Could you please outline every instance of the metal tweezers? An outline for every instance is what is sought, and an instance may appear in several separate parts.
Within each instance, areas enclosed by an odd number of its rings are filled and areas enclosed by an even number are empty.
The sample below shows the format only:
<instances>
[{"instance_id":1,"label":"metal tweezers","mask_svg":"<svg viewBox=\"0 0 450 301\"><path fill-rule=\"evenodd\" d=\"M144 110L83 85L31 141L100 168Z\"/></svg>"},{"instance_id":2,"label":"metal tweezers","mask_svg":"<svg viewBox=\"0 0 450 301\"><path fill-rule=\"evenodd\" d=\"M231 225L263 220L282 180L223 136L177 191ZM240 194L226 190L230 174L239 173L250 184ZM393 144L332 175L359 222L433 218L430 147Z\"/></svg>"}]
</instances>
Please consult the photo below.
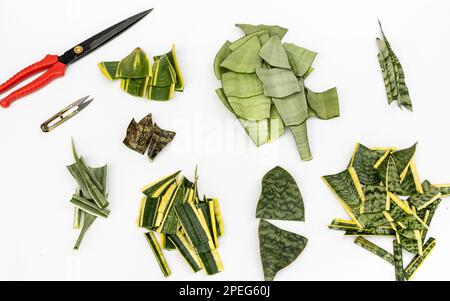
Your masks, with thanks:
<instances>
[{"instance_id":1,"label":"metal tweezers","mask_svg":"<svg viewBox=\"0 0 450 301\"><path fill-rule=\"evenodd\" d=\"M87 96L80 99L69 105L43 123L41 126L41 130L44 132L48 132L52 130L77 114L92 102L94 98L87 100L90 96Z\"/></svg>"}]
</instances>

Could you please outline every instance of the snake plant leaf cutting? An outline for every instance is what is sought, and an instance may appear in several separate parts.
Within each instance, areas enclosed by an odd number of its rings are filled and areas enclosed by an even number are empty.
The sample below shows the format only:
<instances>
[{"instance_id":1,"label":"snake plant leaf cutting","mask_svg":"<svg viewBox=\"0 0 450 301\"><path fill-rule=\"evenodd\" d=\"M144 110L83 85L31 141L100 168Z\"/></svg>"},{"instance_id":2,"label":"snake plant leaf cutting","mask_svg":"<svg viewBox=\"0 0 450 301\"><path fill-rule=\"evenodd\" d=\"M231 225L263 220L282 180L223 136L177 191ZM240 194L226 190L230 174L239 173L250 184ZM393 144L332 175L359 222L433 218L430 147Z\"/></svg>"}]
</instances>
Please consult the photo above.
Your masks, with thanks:
<instances>
[{"instance_id":1,"label":"snake plant leaf cutting","mask_svg":"<svg viewBox=\"0 0 450 301\"><path fill-rule=\"evenodd\" d=\"M172 141L176 134L175 132L169 131L162 129L155 123L153 123L152 114L148 114L138 123L133 119L128 126L126 136L123 142L129 148L143 154L147 151L148 157L152 162L155 158L164 147Z\"/></svg>"},{"instance_id":2,"label":"snake plant leaf cutting","mask_svg":"<svg viewBox=\"0 0 450 301\"><path fill-rule=\"evenodd\" d=\"M340 116L337 89L333 88L321 93L314 92L305 87L304 81L313 70L312 65L317 53L290 43L282 43L283 36L287 33L287 29L274 25L262 25L236 24L246 35L233 42L226 41L219 50L214 60L214 72L222 87L216 90L217 95L226 108L235 115L253 142L258 146L271 142L284 134L286 127L290 128L302 160L311 160L312 156L308 140L307 129L307 119L314 116L325 121Z\"/></svg>"},{"instance_id":3,"label":"snake plant leaf cutting","mask_svg":"<svg viewBox=\"0 0 450 301\"><path fill-rule=\"evenodd\" d=\"M409 280L413 274L435 246L434 238L427 239L427 234L433 217L443 197L447 195L449 184L435 185L426 180L421 183L414 159L417 143L408 148L398 150L394 147L369 148L358 143L355 148L349 164L345 170L337 174L324 176L324 181L335 194L351 220L334 219L329 226L330 229L345 231L345 236L357 236L354 242L358 245L386 260L394 266L395 276L397 281ZM365 236L386 236L394 240L392 252L388 252L363 237ZM414 259L404 268L403 263L404 259L403 250L415 255Z\"/></svg>"},{"instance_id":4,"label":"snake plant leaf cutting","mask_svg":"<svg viewBox=\"0 0 450 301\"><path fill-rule=\"evenodd\" d=\"M184 80L176 53L174 44L171 51L167 53L153 57L153 67L145 52L141 48L137 48L131 53L120 61L114 61L102 62L98 64L100 71L110 80L120 80L121 89L134 96L142 97L146 97L153 100L164 101L174 98L174 91L184 91Z\"/></svg>"},{"instance_id":5,"label":"snake plant leaf cutting","mask_svg":"<svg viewBox=\"0 0 450 301\"><path fill-rule=\"evenodd\" d=\"M307 240L305 237L280 229L269 223L265 219L289 220L294 221L304 221L304 209L303 200L296 182L292 176L283 168L276 166L265 174L262 180L262 191L257 206L256 213L256 217L261 219L259 227L260 255L264 273L264 277L266 281L272 281L278 271L282 269L294 261L300 254L306 246Z\"/></svg>"},{"instance_id":6,"label":"snake plant leaf cutting","mask_svg":"<svg viewBox=\"0 0 450 301\"><path fill-rule=\"evenodd\" d=\"M308 239L300 235L283 230L262 219L261 219L258 232L259 232L260 250L261 259L264 273L264 277L266 281L272 281L276 275L278 271L284 268L290 264L301 254L307 243Z\"/></svg>"},{"instance_id":7,"label":"snake plant leaf cutting","mask_svg":"<svg viewBox=\"0 0 450 301\"><path fill-rule=\"evenodd\" d=\"M159 243L156 237L153 232L145 232L144 235L152 250L163 274L166 278L167 277L171 275L171 271L169 267L162 251Z\"/></svg>"},{"instance_id":8,"label":"snake plant leaf cutting","mask_svg":"<svg viewBox=\"0 0 450 301\"><path fill-rule=\"evenodd\" d=\"M175 132L169 131L162 129L155 123L153 127L152 135L150 140L148 152L148 157L152 162L155 158L164 147L172 141L176 134Z\"/></svg>"},{"instance_id":9,"label":"snake plant leaf cutting","mask_svg":"<svg viewBox=\"0 0 450 301\"><path fill-rule=\"evenodd\" d=\"M177 249L193 271L197 272L204 269L208 276L223 271L223 266L218 252L219 242L218 238L224 235L224 226L219 203L216 198L198 197L198 178L196 174L194 183L190 181L182 175L180 170L144 187L142 191L145 196L141 200L137 225L147 230L146 235L158 262L164 275L167 276L171 274L163 255L163 250L170 250ZM159 233L162 242L157 241L155 233Z\"/></svg>"},{"instance_id":10,"label":"snake plant leaf cutting","mask_svg":"<svg viewBox=\"0 0 450 301\"><path fill-rule=\"evenodd\" d=\"M304 206L302 197L299 189L293 177L284 169L278 166L277 166L265 174L262 181L262 190L256 211L256 218L283 220L304 221Z\"/></svg>"},{"instance_id":11,"label":"snake plant leaf cutting","mask_svg":"<svg viewBox=\"0 0 450 301\"><path fill-rule=\"evenodd\" d=\"M79 157L76 151L74 144L72 140L72 150L75 162L67 167L70 173L78 184L78 186L70 201L75 206L74 215L74 229L80 229L79 235L74 247L75 250L79 248L85 234L97 217L107 218L110 211L106 208L110 205L107 200L107 165L96 168L89 167L85 162L83 158Z\"/></svg>"},{"instance_id":12,"label":"snake plant leaf cutting","mask_svg":"<svg viewBox=\"0 0 450 301\"><path fill-rule=\"evenodd\" d=\"M401 64L398 58L393 51L385 35L380 22L379 21L380 30L381 28L382 37L376 39L379 50L378 57L385 85L389 105L395 100L400 108L404 107L411 111L413 110L408 88L407 87L405 81L405 75Z\"/></svg>"}]
</instances>

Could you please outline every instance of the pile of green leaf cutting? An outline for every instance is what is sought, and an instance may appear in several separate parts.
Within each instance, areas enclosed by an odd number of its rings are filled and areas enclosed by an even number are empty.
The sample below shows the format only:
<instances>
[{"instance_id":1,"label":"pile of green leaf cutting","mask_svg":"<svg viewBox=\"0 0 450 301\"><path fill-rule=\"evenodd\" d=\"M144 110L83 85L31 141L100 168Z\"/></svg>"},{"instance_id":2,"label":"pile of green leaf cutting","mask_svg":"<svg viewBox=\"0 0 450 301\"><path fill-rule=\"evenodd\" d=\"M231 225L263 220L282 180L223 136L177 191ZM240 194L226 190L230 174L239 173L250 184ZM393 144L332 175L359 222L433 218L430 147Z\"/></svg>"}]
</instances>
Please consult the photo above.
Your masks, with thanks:
<instances>
[{"instance_id":1,"label":"pile of green leaf cutting","mask_svg":"<svg viewBox=\"0 0 450 301\"><path fill-rule=\"evenodd\" d=\"M250 137L257 146L273 141L284 134L285 127L289 127L293 135L302 160L312 160L307 133L307 118L314 116L325 120L340 116L337 90L334 88L322 93L316 93L305 87L304 81L313 70L311 66L317 54L311 51L293 44L281 42L288 29L277 26L236 24L246 35L234 42L226 41L217 54L214 63L214 69L217 79L221 81L223 87L215 90L223 103L238 119Z\"/></svg>"},{"instance_id":2,"label":"pile of green leaf cutting","mask_svg":"<svg viewBox=\"0 0 450 301\"><path fill-rule=\"evenodd\" d=\"M72 142L72 149L75 163L66 167L79 185L72 197L70 201L75 207L74 212L74 220L73 225L74 229L81 229L77 240L74 249L78 249L85 234L97 217L107 218L110 211L106 208L110 205L107 200L108 195L107 192L106 180L107 176L107 165L97 168L88 167L83 158L78 156L73 141Z\"/></svg>"},{"instance_id":3,"label":"pile of green leaf cutting","mask_svg":"<svg viewBox=\"0 0 450 301\"><path fill-rule=\"evenodd\" d=\"M302 236L279 228L266 221L266 219L297 221L304 221L304 208L302 196L295 180L288 172L281 167L277 166L265 174L262 181L262 190L256 211L256 217L261 218L259 226L260 255L264 274L265 281L272 281L278 272L293 262L303 251L306 246L308 239Z\"/></svg>"},{"instance_id":4,"label":"pile of green leaf cutting","mask_svg":"<svg viewBox=\"0 0 450 301\"><path fill-rule=\"evenodd\" d=\"M98 64L101 71L108 79L113 80L120 79L120 86L126 92L134 96L146 97L153 100L163 101L172 99L174 95L174 91L183 91L184 87L184 80L179 65L175 50L175 46L172 46L172 50L168 53L154 57L154 63L152 68L149 58L141 48L137 48L129 55L120 61L102 62Z\"/></svg>"},{"instance_id":5,"label":"pile of green leaf cutting","mask_svg":"<svg viewBox=\"0 0 450 301\"><path fill-rule=\"evenodd\" d=\"M196 174L194 183L188 180L178 171L147 186L142 189L144 196L141 201L137 225L148 230L145 235L165 277L169 276L171 272L162 250L178 250L195 273L205 268L206 274L211 275L223 271L223 266L218 251L218 238L224 234L224 227L219 204L216 198L199 197L197 185L198 176ZM160 242L156 239L155 232L160 234Z\"/></svg>"},{"instance_id":6,"label":"pile of green leaf cutting","mask_svg":"<svg viewBox=\"0 0 450 301\"><path fill-rule=\"evenodd\" d=\"M340 173L322 177L327 184L333 191L351 220L336 219L329 225L330 229L345 231L345 236L357 236L355 243L377 255L394 265L396 280L410 279L417 269L435 247L436 242L434 238L427 238L427 233L433 217L443 197L450 195L450 185L433 185L427 180L420 182L414 159L416 144L409 148L398 150L394 148L367 148L361 144L357 144L348 167ZM394 239L392 252L387 251L367 240L362 236L390 236ZM416 255L405 268L403 264L403 250Z\"/></svg>"}]
</instances>

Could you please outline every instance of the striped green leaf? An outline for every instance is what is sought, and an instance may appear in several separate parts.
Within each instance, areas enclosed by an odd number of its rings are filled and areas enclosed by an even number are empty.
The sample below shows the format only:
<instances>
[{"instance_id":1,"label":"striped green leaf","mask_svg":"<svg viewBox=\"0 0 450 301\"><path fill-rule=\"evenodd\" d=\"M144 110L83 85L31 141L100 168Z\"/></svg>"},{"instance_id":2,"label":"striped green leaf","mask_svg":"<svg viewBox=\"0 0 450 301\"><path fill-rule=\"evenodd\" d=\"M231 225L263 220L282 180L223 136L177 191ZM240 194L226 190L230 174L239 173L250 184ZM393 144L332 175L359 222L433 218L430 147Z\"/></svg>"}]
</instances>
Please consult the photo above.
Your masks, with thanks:
<instances>
[{"instance_id":1,"label":"striped green leaf","mask_svg":"<svg viewBox=\"0 0 450 301\"><path fill-rule=\"evenodd\" d=\"M165 258L160 245L153 232L146 232L148 233L144 233L144 235L146 239L149 244L152 251L165 278L171 275L171 271Z\"/></svg>"},{"instance_id":2,"label":"striped green leaf","mask_svg":"<svg viewBox=\"0 0 450 301\"><path fill-rule=\"evenodd\" d=\"M150 62L145 52L140 48L136 48L126 57L120 61L117 67L116 74L116 78L123 78L132 79L148 77L152 75L151 71L152 73Z\"/></svg>"}]
</instances>

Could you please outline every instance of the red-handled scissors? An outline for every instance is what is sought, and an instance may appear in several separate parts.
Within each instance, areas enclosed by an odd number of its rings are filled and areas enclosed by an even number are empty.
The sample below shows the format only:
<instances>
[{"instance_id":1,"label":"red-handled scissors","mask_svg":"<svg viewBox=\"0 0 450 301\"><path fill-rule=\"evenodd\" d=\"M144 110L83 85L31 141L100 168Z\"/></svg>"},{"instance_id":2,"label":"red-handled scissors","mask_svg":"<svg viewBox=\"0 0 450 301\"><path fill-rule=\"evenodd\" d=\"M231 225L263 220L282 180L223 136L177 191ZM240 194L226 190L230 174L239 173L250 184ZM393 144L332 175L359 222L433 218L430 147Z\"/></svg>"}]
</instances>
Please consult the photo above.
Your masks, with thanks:
<instances>
[{"instance_id":1,"label":"red-handled scissors","mask_svg":"<svg viewBox=\"0 0 450 301\"><path fill-rule=\"evenodd\" d=\"M42 60L27 67L16 74L4 83L0 85L0 94L5 92L29 77L45 70L48 70L33 81L13 92L4 98L0 100L0 106L6 108L14 101L38 90L46 85L56 78L61 77L65 74L66 66L76 61L111 40L143 18L154 9L150 9L142 12L112 26L70 49L61 56L55 55L48 55Z\"/></svg>"}]
</instances>

